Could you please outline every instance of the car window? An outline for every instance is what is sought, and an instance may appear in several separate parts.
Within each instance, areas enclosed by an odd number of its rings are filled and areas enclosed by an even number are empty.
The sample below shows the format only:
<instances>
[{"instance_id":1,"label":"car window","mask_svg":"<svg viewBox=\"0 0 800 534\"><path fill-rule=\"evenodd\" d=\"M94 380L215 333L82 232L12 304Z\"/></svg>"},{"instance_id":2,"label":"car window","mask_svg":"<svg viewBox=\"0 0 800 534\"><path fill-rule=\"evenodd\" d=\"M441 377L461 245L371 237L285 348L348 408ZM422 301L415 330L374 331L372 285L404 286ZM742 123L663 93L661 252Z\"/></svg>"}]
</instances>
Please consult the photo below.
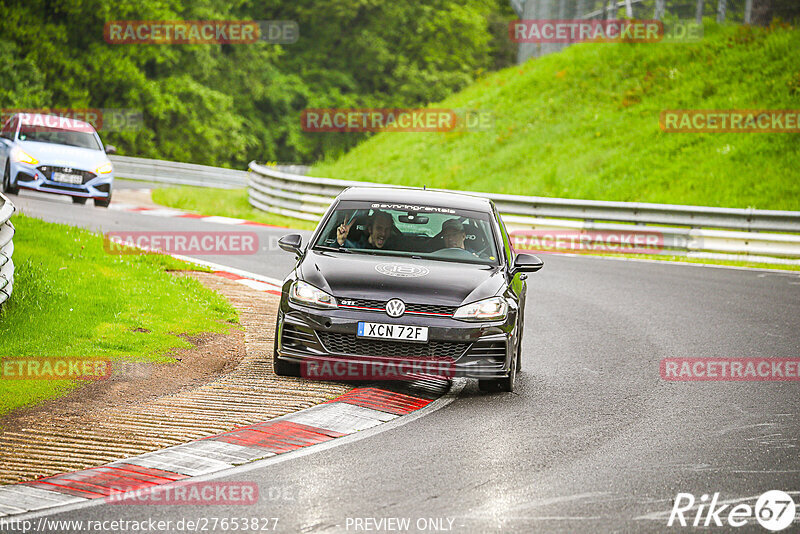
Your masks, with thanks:
<instances>
[{"instance_id":1,"label":"car window","mask_svg":"<svg viewBox=\"0 0 800 534\"><path fill-rule=\"evenodd\" d=\"M447 261L497 265L499 260L491 226L490 213L437 206L409 206L414 209L400 209L385 206L402 206L393 204L379 205L366 202L347 201L339 203L330 216L313 247L344 249L354 252L418 257Z\"/></svg>"},{"instance_id":2,"label":"car window","mask_svg":"<svg viewBox=\"0 0 800 534\"><path fill-rule=\"evenodd\" d=\"M96 150L102 150L94 133L89 131L80 131L65 129L38 124L22 124L19 135L19 139L23 141L31 141L48 143L65 145Z\"/></svg>"},{"instance_id":3,"label":"car window","mask_svg":"<svg viewBox=\"0 0 800 534\"><path fill-rule=\"evenodd\" d=\"M15 131L17 123L17 117L13 116L8 119L4 125L0 134L1 137L11 140L13 140Z\"/></svg>"}]
</instances>

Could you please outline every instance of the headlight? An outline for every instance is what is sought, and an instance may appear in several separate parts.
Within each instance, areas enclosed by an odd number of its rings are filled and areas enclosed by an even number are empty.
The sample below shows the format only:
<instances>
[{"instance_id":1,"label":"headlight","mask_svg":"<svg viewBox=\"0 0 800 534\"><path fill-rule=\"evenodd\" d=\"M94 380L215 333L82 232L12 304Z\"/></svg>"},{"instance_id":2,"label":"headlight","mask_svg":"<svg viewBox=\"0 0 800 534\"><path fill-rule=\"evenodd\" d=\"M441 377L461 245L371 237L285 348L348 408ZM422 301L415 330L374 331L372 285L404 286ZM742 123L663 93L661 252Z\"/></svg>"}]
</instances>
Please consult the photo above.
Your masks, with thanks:
<instances>
[{"instance_id":1,"label":"headlight","mask_svg":"<svg viewBox=\"0 0 800 534\"><path fill-rule=\"evenodd\" d=\"M493 297L459 307L454 314L452 318L461 320L470 321L502 320L506 317L508 309L508 305L505 299L501 297Z\"/></svg>"},{"instance_id":2,"label":"headlight","mask_svg":"<svg viewBox=\"0 0 800 534\"><path fill-rule=\"evenodd\" d=\"M112 172L113 171L113 167L111 163L109 162L95 169L95 173L98 174L107 174Z\"/></svg>"},{"instance_id":3,"label":"headlight","mask_svg":"<svg viewBox=\"0 0 800 534\"><path fill-rule=\"evenodd\" d=\"M298 280L291 287L289 295L290 300L296 303L302 304L314 307L329 308L337 308L337 304L335 298L329 294L321 290L306 282Z\"/></svg>"},{"instance_id":4,"label":"headlight","mask_svg":"<svg viewBox=\"0 0 800 534\"><path fill-rule=\"evenodd\" d=\"M34 165L38 163L39 161L19 148L15 148L11 153L11 157L13 161Z\"/></svg>"}]
</instances>

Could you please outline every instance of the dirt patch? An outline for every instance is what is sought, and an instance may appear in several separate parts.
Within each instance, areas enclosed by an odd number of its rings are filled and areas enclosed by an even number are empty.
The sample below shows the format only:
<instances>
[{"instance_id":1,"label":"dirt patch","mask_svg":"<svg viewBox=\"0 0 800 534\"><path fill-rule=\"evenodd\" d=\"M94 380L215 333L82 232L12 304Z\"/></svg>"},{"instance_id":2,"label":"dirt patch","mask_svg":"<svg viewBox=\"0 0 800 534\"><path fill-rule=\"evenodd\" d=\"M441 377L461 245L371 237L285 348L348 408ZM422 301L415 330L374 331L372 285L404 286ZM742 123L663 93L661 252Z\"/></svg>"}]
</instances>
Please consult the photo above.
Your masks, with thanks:
<instances>
[{"instance_id":1,"label":"dirt patch","mask_svg":"<svg viewBox=\"0 0 800 534\"><path fill-rule=\"evenodd\" d=\"M88 383L72 391L65 396L51 399L31 407L19 409L0 418L0 428L3 432L20 430L41 425L51 427L56 422L63 429L77 423L84 423L89 415L95 415L109 409L134 406L144 401L176 393L208 382L234 369L246 354L244 331L232 329L230 335L206 333L195 336L183 336L194 348L177 350L171 356L175 361L171 363L127 362L114 362L111 378Z\"/></svg>"}]
</instances>

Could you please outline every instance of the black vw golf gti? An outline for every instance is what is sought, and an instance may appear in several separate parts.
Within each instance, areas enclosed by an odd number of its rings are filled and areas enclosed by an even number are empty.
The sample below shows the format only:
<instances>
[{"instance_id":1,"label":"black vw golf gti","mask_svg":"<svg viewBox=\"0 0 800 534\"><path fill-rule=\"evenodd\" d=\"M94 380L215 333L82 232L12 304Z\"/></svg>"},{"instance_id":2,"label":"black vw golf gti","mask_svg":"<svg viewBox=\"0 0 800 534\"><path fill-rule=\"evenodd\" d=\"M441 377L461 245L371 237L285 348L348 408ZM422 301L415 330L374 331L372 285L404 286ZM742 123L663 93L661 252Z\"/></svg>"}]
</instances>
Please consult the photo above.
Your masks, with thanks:
<instances>
[{"instance_id":1,"label":"black vw golf gti","mask_svg":"<svg viewBox=\"0 0 800 534\"><path fill-rule=\"evenodd\" d=\"M286 235L278 242L282 249L297 254L298 264L284 282L275 336L274 369L279 376L300 376L304 368L326 362L419 362L433 359L450 362L451 376L478 378L481 391L513 391L516 373L520 369L527 273L539 270L544 263L535 256L514 253L505 228L494 204L486 198L413 188L352 187L341 193L334 201L306 245L298 234Z\"/></svg>"}]
</instances>

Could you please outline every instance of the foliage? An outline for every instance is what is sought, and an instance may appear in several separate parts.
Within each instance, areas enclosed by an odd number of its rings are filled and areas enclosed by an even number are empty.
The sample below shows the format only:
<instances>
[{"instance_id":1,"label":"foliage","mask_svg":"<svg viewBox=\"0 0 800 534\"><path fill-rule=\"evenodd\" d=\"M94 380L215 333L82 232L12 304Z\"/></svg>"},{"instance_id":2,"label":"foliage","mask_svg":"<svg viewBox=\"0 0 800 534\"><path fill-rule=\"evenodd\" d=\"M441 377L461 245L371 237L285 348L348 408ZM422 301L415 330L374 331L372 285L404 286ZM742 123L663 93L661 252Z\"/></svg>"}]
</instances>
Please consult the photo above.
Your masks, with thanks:
<instances>
[{"instance_id":1,"label":"foliage","mask_svg":"<svg viewBox=\"0 0 800 534\"><path fill-rule=\"evenodd\" d=\"M498 0L432 0L424 2L385 2L377 0L254 0L181 2L174 0L10 0L0 4L0 54L5 58L0 68L0 107L119 108L143 110L145 127L135 131L100 132L106 142L116 145L122 154L241 168L250 160L311 161L328 154L341 154L366 136L302 133L299 112L308 107L359 107L422 106L467 86L490 67L505 66L512 60L505 28L498 21L508 16L508 8ZM108 44L103 37L104 23L117 20L295 20L300 25L300 39L295 44L177 45Z\"/></svg>"}]
</instances>

